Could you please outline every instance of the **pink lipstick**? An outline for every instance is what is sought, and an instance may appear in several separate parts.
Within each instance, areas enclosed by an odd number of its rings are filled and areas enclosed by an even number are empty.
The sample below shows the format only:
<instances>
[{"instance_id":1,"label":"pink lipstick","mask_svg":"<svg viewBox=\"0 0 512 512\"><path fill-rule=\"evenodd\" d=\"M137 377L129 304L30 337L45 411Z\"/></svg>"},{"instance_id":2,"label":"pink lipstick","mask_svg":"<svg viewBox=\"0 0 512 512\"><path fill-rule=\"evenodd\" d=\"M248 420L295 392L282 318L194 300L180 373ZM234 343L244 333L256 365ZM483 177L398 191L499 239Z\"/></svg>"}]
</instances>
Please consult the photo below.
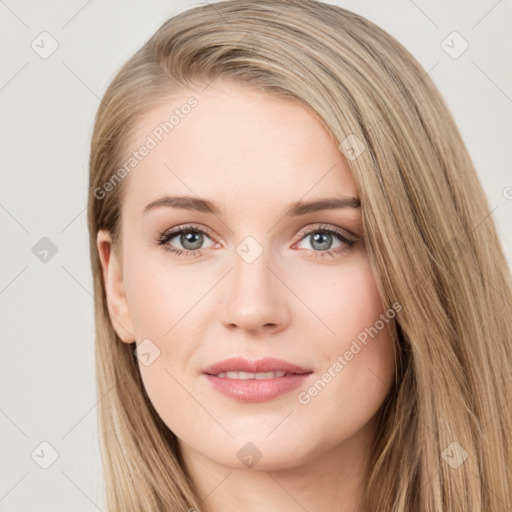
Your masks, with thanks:
<instances>
[{"instance_id":1,"label":"pink lipstick","mask_svg":"<svg viewBox=\"0 0 512 512\"><path fill-rule=\"evenodd\" d=\"M215 390L224 395L243 402L261 402L273 399L302 385L312 371L280 359L268 358L252 361L239 357L234 357L222 361L204 369L203 373Z\"/></svg>"}]
</instances>

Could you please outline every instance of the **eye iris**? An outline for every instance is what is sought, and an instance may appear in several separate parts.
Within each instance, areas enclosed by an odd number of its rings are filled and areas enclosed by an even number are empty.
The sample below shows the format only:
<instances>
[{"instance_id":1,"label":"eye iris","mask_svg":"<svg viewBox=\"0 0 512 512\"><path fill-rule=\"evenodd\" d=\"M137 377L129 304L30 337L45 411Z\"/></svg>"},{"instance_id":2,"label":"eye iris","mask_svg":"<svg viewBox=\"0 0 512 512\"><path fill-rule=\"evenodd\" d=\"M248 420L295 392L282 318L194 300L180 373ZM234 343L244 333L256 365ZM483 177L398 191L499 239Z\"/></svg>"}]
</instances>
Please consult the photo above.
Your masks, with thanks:
<instances>
[{"instance_id":1,"label":"eye iris","mask_svg":"<svg viewBox=\"0 0 512 512\"><path fill-rule=\"evenodd\" d=\"M203 240L203 234L196 232L185 232L180 237L180 242L185 249L195 250L200 248L202 244ZM186 246L191 242L192 246Z\"/></svg>"},{"instance_id":2,"label":"eye iris","mask_svg":"<svg viewBox=\"0 0 512 512\"><path fill-rule=\"evenodd\" d=\"M332 244L332 235L327 233L322 233L318 232L311 236L312 242L311 244L314 249L322 250L329 249ZM320 246L314 246L317 242Z\"/></svg>"}]
</instances>

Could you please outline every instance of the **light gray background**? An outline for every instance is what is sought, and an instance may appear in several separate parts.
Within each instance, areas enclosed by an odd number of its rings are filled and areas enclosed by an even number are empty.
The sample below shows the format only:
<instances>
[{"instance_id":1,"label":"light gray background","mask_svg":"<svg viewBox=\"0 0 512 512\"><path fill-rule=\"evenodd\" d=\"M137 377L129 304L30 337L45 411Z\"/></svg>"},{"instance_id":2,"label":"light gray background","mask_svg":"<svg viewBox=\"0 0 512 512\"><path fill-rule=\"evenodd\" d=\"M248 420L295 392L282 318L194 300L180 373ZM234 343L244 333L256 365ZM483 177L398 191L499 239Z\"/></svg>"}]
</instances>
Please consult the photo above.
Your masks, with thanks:
<instances>
[{"instance_id":1,"label":"light gray background","mask_svg":"<svg viewBox=\"0 0 512 512\"><path fill-rule=\"evenodd\" d=\"M86 220L87 163L93 118L103 92L119 67L168 17L202 2L176 1L30 1L0 0L1 50L0 83L1 119L1 175L0 216L2 229L0 273L1 328L0 407L1 450L0 511L90 511L106 509L101 500L102 480L97 437L93 333L93 305ZM512 263L512 213L511 132L512 93L511 26L512 8L510 0L453 1L397 0L382 2L377 0L332 2L361 14L391 33L414 54L442 92L460 128L481 179L508 258ZM455 60L446 53L440 43L455 30L469 43L469 48ZM50 238L58 252L44 264L31 250L42 237ZM43 60L30 44L50 49L50 40L40 35L45 30L59 43L55 53ZM59 456L47 470L38 464L51 462L51 450L39 443L50 442Z\"/></svg>"}]
</instances>

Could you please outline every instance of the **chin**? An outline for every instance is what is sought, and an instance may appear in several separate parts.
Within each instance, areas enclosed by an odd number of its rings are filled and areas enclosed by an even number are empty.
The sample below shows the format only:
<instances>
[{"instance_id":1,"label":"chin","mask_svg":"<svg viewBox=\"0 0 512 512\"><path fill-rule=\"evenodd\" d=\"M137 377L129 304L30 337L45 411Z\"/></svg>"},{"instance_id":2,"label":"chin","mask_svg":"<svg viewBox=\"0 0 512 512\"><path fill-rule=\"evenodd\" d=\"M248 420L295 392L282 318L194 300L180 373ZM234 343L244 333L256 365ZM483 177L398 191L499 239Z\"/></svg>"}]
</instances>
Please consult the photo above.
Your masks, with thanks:
<instances>
[{"instance_id":1,"label":"chin","mask_svg":"<svg viewBox=\"0 0 512 512\"><path fill-rule=\"evenodd\" d=\"M221 450L205 455L220 464L234 470L246 469L251 470L273 471L290 469L299 466L315 455L307 452L304 442L304 432L299 429L297 432L301 432L300 439L293 439L293 434L283 431L277 436L277 432L270 434L269 438L265 439L266 435L235 437L227 445L221 445Z\"/></svg>"}]
</instances>

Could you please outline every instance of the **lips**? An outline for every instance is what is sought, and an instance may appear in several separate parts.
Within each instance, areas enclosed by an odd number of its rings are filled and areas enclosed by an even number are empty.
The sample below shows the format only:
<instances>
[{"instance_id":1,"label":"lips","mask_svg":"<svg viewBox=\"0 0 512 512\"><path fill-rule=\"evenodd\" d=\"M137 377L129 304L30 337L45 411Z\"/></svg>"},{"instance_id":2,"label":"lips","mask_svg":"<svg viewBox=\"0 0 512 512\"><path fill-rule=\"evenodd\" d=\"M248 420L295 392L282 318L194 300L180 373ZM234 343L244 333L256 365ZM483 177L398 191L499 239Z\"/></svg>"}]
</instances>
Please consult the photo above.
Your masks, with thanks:
<instances>
[{"instance_id":1,"label":"lips","mask_svg":"<svg viewBox=\"0 0 512 512\"><path fill-rule=\"evenodd\" d=\"M236 372L255 373L276 372L283 371L289 374L303 374L310 373L311 370L303 368L295 364L279 359L269 357L253 361L245 359L241 357L234 357L219 362L204 369L203 373L211 375L217 375L222 372Z\"/></svg>"},{"instance_id":2,"label":"lips","mask_svg":"<svg viewBox=\"0 0 512 512\"><path fill-rule=\"evenodd\" d=\"M287 393L304 384L308 378L313 372L297 365L280 359L268 358L252 361L238 357L224 360L203 370L202 374L215 390L223 395L241 402L261 402L270 400Z\"/></svg>"}]
</instances>

